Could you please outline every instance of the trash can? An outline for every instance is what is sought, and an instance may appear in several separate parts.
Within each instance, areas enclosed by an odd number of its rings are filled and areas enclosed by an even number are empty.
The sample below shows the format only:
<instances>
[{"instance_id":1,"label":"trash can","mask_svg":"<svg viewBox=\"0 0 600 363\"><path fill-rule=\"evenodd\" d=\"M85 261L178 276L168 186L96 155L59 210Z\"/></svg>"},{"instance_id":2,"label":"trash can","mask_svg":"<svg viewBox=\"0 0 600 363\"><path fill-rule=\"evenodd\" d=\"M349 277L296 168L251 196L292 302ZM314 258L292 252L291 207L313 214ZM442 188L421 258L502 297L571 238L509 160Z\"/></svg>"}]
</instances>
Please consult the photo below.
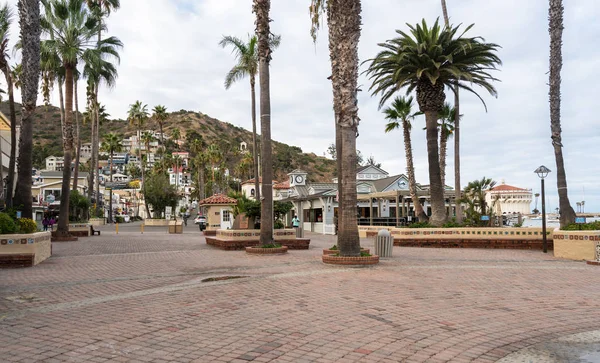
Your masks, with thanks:
<instances>
[{"instance_id":1,"label":"trash can","mask_svg":"<svg viewBox=\"0 0 600 363\"><path fill-rule=\"evenodd\" d=\"M392 257L393 245L393 237L388 230L383 229L380 230L375 238L375 255L378 255L380 257Z\"/></svg>"},{"instance_id":2,"label":"trash can","mask_svg":"<svg viewBox=\"0 0 600 363\"><path fill-rule=\"evenodd\" d=\"M168 228L168 233L173 234L182 234L183 232L183 222L175 221L169 221Z\"/></svg>"}]
</instances>

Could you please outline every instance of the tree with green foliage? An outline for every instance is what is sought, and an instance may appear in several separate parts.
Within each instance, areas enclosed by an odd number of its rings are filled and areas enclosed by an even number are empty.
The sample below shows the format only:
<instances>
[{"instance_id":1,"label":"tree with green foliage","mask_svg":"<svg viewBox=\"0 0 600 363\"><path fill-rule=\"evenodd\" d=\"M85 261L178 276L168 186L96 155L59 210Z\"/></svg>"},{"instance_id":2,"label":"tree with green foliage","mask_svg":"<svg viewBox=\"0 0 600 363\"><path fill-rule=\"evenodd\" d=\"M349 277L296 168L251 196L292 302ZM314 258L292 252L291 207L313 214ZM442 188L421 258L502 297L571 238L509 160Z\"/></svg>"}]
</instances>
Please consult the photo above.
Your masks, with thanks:
<instances>
[{"instance_id":1,"label":"tree with green foliage","mask_svg":"<svg viewBox=\"0 0 600 363\"><path fill-rule=\"evenodd\" d=\"M161 146L162 144L164 148L164 136L163 127L165 122L168 117L167 108L162 105L158 105L153 108L153 113L152 118L159 124L160 136Z\"/></svg>"},{"instance_id":2,"label":"tree with green foliage","mask_svg":"<svg viewBox=\"0 0 600 363\"><path fill-rule=\"evenodd\" d=\"M439 143L440 147L439 151L440 157L439 161L440 165L440 170L442 186L443 186L445 190L445 184L447 148L447 143L450 137L454 134L455 130L456 113L456 109L449 104L445 103L439 115L438 125L439 129L440 139Z\"/></svg>"},{"instance_id":3,"label":"tree with green foliage","mask_svg":"<svg viewBox=\"0 0 600 363\"><path fill-rule=\"evenodd\" d=\"M367 73L372 82L370 89L373 95L381 95L380 108L403 87L408 95L416 90L417 99L421 112L425 113L432 215L429 222L433 225L442 226L446 220L444 189L441 180L441 174L439 162L438 133L437 121L445 99L445 88L455 85L474 94L484 101L471 86L476 85L481 87L494 96L498 94L491 82L498 80L489 73L502 63L497 55L498 45L485 42L481 37L465 38L465 33L471 29L473 25L467 27L465 31L459 34L460 26L442 28L437 21L430 27L424 20L415 26L408 24L410 34L397 30L399 36L379 45L384 49L371 60Z\"/></svg>"},{"instance_id":4,"label":"tree with green foliage","mask_svg":"<svg viewBox=\"0 0 600 363\"><path fill-rule=\"evenodd\" d=\"M158 173L150 172L145 183L143 192L146 203L152 205L154 218L160 218L166 207L170 205L174 209L177 203L179 196L174 186L170 184L169 178L166 173Z\"/></svg>"},{"instance_id":5,"label":"tree with green foliage","mask_svg":"<svg viewBox=\"0 0 600 363\"><path fill-rule=\"evenodd\" d=\"M412 143L410 134L412 127L411 123L420 112L412 112L413 102L413 97L396 97L390 106L382 110L388 121L385 128L386 133L402 127L405 150L405 154L407 169L407 175L409 187L409 192L414 206L415 214L421 222L426 222L429 218L425 212L421 203L417 195L417 186L414 168L414 161L412 151Z\"/></svg>"},{"instance_id":6,"label":"tree with green foliage","mask_svg":"<svg viewBox=\"0 0 600 363\"><path fill-rule=\"evenodd\" d=\"M252 119L252 141L253 147L252 151L254 163L255 187L257 199L260 199L258 155L256 125L255 79L258 71L258 39L256 35L251 35L246 43L240 38L229 36L224 36L219 45L224 48L230 45L238 63L227 73L225 80L225 88L228 89L236 82L246 77L249 77L251 89ZM273 50L279 46L281 38L280 36L271 36L269 40L270 44L270 49Z\"/></svg>"},{"instance_id":7,"label":"tree with green foliage","mask_svg":"<svg viewBox=\"0 0 600 363\"><path fill-rule=\"evenodd\" d=\"M143 105L141 101L137 100L134 104L130 105L130 108L128 112L128 117L129 123L137 127L137 134L138 146L141 151L142 137L142 127L148 118L149 114L147 110L147 105ZM145 192L145 186L144 179L145 169L143 157L140 150L141 174L141 178L142 188ZM149 218L150 214L148 203L146 201L145 206L147 215ZM143 192L145 198L146 194ZM148 149L145 151L148 152Z\"/></svg>"},{"instance_id":8,"label":"tree with green foliage","mask_svg":"<svg viewBox=\"0 0 600 363\"><path fill-rule=\"evenodd\" d=\"M496 185L496 182L489 178L483 177L482 179L473 181L468 183L464 190L463 197L460 202L465 204L467 207L465 211L465 218L464 222L469 225L486 225L490 222L481 221L481 216L490 216L491 220L492 206L488 206L486 200L486 193Z\"/></svg>"}]
</instances>

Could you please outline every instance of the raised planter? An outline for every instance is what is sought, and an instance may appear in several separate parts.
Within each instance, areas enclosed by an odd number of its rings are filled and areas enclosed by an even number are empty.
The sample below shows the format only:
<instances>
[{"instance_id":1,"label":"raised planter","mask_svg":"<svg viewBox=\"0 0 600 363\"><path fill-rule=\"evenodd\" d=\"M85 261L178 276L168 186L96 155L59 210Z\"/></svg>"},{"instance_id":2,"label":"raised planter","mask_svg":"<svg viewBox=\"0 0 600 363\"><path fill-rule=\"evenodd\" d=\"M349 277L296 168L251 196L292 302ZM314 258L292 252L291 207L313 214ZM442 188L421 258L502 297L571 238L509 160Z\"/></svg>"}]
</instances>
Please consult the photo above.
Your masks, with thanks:
<instances>
[{"instance_id":1,"label":"raised planter","mask_svg":"<svg viewBox=\"0 0 600 363\"><path fill-rule=\"evenodd\" d=\"M285 246L281 246L281 247L270 248L252 247L246 247L245 250L247 254L265 255L278 254L282 254L287 253L289 247Z\"/></svg>"},{"instance_id":2,"label":"raised planter","mask_svg":"<svg viewBox=\"0 0 600 363\"><path fill-rule=\"evenodd\" d=\"M220 230L214 231L205 230L204 234L206 237L206 243L212 246L225 250L242 250L246 248L258 245L260 237L260 230L229 230ZM295 229L276 229L273 234L275 242L284 246L291 250L309 249L310 239L306 238L296 238Z\"/></svg>"},{"instance_id":3,"label":"raised planter","mask_svg":"<svg viewBox=\"0 0 600 363\"><path fill-rule=\"evenodd\" d=\"M329 264L340 265L373 265L379 263L379 256L375 255L367 256L361 256L353 257L345 256L323 255L322 258L323 263Z\"/></svg>"},{"instance_id":4,"label":"raised planter","mask_svg":"<svg viewBox=\"0 0 600 363\"><path fill-rule=\"evenodd\" d=\"M98 226L105 225L106 223L106 219L104 218L90 218L89 220L89 224L94 226Z\"/></svg>"},{"instance_id":5,"label":"raised planter","mask_svg":"<svg viewBox=\"0 0 600 363\"><path fill-rule=\"evenodd\" d=\"M566 231L557 229L553 231L554 249L554 257L576 260L598 261L597 248L598 244L600 244L600 231L596 230L580 231Z\"/></svg>"},{"instance_id":6,"label":"raised planter","mask_svg":"<svg viewBox=\"0 0 600 363\"><path fill-rule=\"evenodd\" d=\"M143 222L145 226L168 226L169 224L169 220L165 219L153 219L147 218L149 219L145 219L144 222Z\"/></svg>"},{"instance_id":7,"label":"raised planter","mask_svg":"<svg viewBox=\"0 0 600 363\"><path fill-rule=\"evenodd\" d=\"M333 255L339 253L339 250L323 249L323 255ZM365 248L361 248L361 250L359 251L370 254L370 249Z\"/></svg>"},{"instance_id":8,"label":"raised planter","mask_svg":"<svg viewBox=\"0 0 600 363\"><path fill-rule=\"evenodd\" d=\"M0 235L0 268L23 267L28 267L36 265L51 256L51 232L38 232L30 234L14 234Z\"/></svg>"}]
</instances>

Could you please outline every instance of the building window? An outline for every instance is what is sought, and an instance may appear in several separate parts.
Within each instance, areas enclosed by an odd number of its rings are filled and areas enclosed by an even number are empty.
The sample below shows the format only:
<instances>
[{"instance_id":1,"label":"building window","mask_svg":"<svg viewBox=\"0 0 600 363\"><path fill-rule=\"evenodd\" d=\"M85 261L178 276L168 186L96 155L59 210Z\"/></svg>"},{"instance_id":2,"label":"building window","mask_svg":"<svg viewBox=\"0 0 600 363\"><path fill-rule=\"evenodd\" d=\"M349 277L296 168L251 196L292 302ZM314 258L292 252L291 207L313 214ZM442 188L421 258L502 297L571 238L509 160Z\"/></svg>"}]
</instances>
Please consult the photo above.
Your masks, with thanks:
<instances>
[{"instance_id":1,"label":"building window","mask_svg":"<svg viewBox=\"0 0 600 363\"><path fill-rule=\"evenodd\" d=\"M323 217L322 208L317 208L319 209L304 209L303 212L303 222L321 222L323 221Z\"/></svg>"},{"instance_id":2,"label":"building window","mask_svg":"<svg viewBox=\"0 0 600 363\"><path fill-rule=\"evenodd\" d=\"M255 190L253 187L250 192L251 196L255 196Z\"/></svg>"},{"instance_id":3,"label":"building window","mask_svg":"<svg viewBox=\"0 0 600 363\"><path fill-rule=\"evenodd\" d=\"M230 220L230 211L226 210L224 210L223 213L223 221L225 222L229 222Z\"/></svg>"}]
</instances>

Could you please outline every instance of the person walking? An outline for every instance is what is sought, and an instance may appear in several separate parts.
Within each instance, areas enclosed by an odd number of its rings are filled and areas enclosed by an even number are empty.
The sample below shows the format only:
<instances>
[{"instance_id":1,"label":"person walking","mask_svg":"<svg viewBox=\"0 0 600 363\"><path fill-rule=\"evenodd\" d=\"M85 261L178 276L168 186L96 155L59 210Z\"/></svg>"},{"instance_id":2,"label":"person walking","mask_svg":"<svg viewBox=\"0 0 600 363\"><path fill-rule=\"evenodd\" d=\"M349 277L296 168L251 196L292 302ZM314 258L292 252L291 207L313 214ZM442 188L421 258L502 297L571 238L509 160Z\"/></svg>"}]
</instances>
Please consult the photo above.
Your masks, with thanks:
<instances>
[{"instance_id":1,"label":"person walking","mask_svg":"<svg viewBox=\"0 0 600 363\"><path fill-rule=\"evenodd\" d=\"M48 216L45 216L43 220L42 219L43 231L48 231L49 220Z\"/></svg>"},{"instance_id":2,"label":"person walking","mask_svg":"<svg viewBox=\"0 0 600 363\"><path fill-rule=\"evenodd\" d=\"M299 226L300 222L297 216L295 215L292 220L292 226L297 229Z\"/></svg>"}]
</instances>

